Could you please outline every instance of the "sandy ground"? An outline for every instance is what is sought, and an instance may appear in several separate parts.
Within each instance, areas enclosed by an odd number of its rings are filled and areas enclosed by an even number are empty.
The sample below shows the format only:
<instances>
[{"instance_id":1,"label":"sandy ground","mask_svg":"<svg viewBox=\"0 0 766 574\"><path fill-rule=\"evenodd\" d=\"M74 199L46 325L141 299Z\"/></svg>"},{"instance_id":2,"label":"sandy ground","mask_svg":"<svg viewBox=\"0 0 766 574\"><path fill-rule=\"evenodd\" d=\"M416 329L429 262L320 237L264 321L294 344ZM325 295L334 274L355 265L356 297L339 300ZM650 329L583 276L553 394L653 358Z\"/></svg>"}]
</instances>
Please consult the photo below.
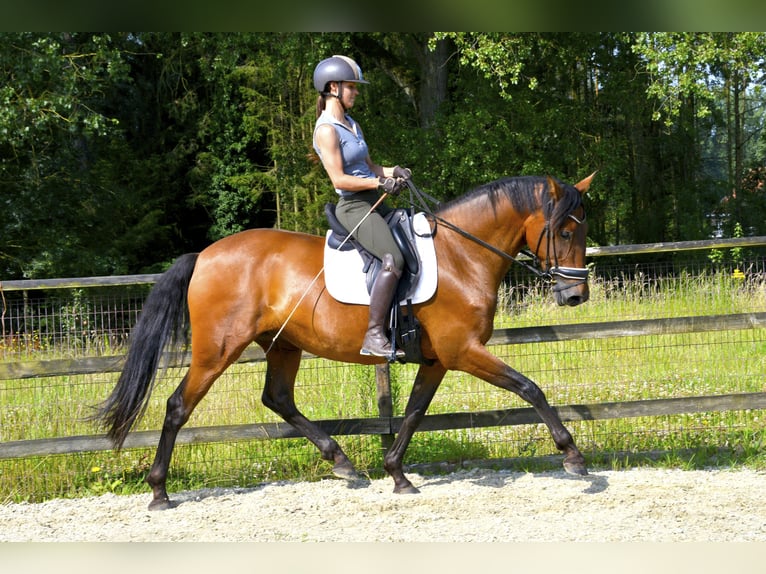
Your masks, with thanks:
<instances>
[{"instance_id":1,"label":"sandy ground","mask_svg":"<svg viewBox=\"0 0 766 574\"><path fill-rule=\"evenodd\" d=\"M766 541L766 473L748 470L698 470L636 469L594 472L586 478L576 478L561 472L531 473L474 469L441 476L407 475L422 492L418 495L394 495L390 478L350 482L332 478L316 482L276 482L250 488L201 490L170 494L177 506L166 511L148 512L149 493L119 497L111 494L83 499L58 499L36 504L8 504L0 506L0 542L125 542L132 541L157 542L432 542L723 542Z\"/></svg>"}]
</instances>

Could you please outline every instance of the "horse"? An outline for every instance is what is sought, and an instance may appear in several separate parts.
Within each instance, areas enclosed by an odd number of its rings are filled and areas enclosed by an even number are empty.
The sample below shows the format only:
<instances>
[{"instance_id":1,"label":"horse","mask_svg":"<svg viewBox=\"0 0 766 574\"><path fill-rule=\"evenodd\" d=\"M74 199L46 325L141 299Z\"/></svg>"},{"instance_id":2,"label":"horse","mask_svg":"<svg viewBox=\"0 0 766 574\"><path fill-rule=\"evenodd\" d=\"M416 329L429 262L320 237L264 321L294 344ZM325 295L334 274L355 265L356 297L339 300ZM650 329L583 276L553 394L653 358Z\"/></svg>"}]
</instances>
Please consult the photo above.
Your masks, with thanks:
<instances>
[{"instance_id":1,"label":"horse","mask_svg":"<svg viewBox=\"0 0 766 574\"><path fill-rule=\"evenodd\" d=\"M189 368L169 398L154 461L145 479L153 491L149 510L172 508L165 484L177 434L215 381L253 341L264 349L267 366L261 401L313 443L338 477L357 480L357 470L335 440L299 411L294 400L294 385L303 352L341 362L372 365L388 359L359 354L369 315L366 306L340 303L328 295L322 275L324 237L272 228L248 229L218 240L198 253L183 254L155 281L132 331L125 362L113 392L98 406L94 417L105 430L115 450L120 450L129 431L145 411L164 348L185 343L191 330ZM403 460L408 446L447 371L456 369L512 392L531 404L547 426L557 449L564 454L563 467L570 474L587 475L586 461L538 385L490 353L485 346L492 333L499 286L519 252L528 245L536 270L554 284L552 291L558 306L583 304L589 297L585 259L587 226L582 198L596 173L573 185L548 176L505 177L477 187L433 210L434 246L438 263L438 284L433 297L412 307L422 329L421 346L423 362L419 364L400 428L384 457L384 469L394 481L394 493L419 493L403 472Z\"/></svg>"}]
</instances>

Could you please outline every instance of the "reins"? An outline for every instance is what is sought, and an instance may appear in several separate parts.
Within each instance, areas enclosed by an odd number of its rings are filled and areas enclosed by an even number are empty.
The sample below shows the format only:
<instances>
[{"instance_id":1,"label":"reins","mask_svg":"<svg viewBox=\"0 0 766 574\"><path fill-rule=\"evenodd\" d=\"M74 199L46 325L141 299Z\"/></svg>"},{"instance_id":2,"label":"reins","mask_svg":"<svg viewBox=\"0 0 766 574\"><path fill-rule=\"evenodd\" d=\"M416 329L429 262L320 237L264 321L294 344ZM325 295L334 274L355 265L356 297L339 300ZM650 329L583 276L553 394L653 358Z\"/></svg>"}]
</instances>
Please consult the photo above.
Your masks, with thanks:
<instances>
[{"instance_id":1,"label":"reins","mask_svg":"<svg viewBox=\"0 0 766 574\"><path fill-rule=\"evenodd\" d=\"M555 277L577 280L579 282L561 287L554 286L554 291L559 291L585 283L589 273L589 268L582 268L560 267L554 245L553 253L554 265L550 263L551 241L550 223L547 219L538 241L535 253L525 248L519 251L533 261L531 265L507 253L435 214L424 199L427 199L437 206L441 203L431 196L418 189L411 178L405 181L411 193L410 204L415 207L412 196L418 199L421 206L428 216L467 239L481 246L495 254L524 268L545 281L555 285ZM548 266L547 270L541 270L540 259L536 254L542 242L543 236L547 236L547 252ZM584 223L585 219L581 220L569 213L569 217L579 224Z\"/></svg>"},{"instance_id":2,"label":"reins","mask_svg":"<svg viewBox=\"0 0 766 574\"><path fill-rule=\"evenodd\" d=\"M437 206L441 203L433 197L417 188L411 178L405 180L410 192L410 206L416 207L413 198L417 199L426 215L467 239L481 246L495 254L524 268L545 281L554 285L554 291L561 291L585 283L589 273L589 268L559 267L554 242L553 246L553 265L550 259L552 236L550 229L550 223L547 219L534 252L527 249L519 250L533 261L532 265L520 260L435 214L428 204L426 200ZM324 271L324 265L306 288L273 338L265 354L269 353L288 323L315 283ZM384 192L360 221L348 234L341 243L340 248L348 241L367 218L386 198L388 194ZM539 249L545 235L547 240L547 270L541 270L540 259L536 253ZM560 287L556 285L556 277L578 282ZM568 217L580 224L584 223L584 219L580 220L570 213Z\"/></svg>"}]
</instances>

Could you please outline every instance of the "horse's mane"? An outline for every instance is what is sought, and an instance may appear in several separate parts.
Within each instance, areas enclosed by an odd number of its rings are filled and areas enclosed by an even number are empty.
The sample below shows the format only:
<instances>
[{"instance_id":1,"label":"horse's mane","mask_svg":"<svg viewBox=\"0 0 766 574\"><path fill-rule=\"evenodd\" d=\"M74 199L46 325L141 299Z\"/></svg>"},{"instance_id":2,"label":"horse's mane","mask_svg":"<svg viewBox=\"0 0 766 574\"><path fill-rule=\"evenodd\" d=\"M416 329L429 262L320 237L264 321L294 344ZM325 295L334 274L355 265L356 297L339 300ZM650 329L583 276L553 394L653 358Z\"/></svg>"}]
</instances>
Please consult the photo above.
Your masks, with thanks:
<instances>
[{"instance_id":1,"label":"horse's mane","mask_svg":"<svg viewBox=\"0 0 766 574\"><path fill-rule=\"evenodd\" d=\"M548 193L548 178L540 176L521 176L517 177L506 177L478 186L465 194L440 206L437 212L442 213L456 207L472 203L485 196L495 213L500 199L505 198L510 202L513 209L520 213L530 213L542 209L553 230L559 229L567 217L582 205L582 196L577 188L553 178L563 191L563 196L556 202L552 201Z\"/></svg>"}]
</instances>

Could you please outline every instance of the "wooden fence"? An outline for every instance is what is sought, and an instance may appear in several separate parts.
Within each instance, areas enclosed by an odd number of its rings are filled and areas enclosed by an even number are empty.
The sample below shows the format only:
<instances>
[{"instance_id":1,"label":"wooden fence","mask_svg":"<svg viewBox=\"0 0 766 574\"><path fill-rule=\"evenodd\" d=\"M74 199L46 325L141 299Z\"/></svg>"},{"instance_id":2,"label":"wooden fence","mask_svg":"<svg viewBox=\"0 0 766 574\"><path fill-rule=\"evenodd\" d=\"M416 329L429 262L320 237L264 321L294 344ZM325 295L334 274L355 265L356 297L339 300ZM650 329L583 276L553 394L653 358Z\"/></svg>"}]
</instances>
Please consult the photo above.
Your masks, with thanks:
<instances>
[{"instance_id":1,"label":"wooden fence","mask_svg":"<svg viewBox=\"0 0 766 574\"><path fill-rule=\"evenodd\" d=\"M597 339L766 328L766 311L735 314L532 327L497 330L487 345L509 345L583 339ZM559 406L555 407L563 421L593 420L735 410L766 409L766 392L658 399ZM393 416L387 364L376 368L379 417L339 419L317 421L327 432L334 435L381 435L385 447L398 430L403 417ZM111 357L84 358L0 363L0 380L119 371L122 359ZM428 415L420 428L424 431L532 424L541 422L532 408L512 408L499 410ZM177 444L193 444L234 440L291 438L301 436L287 423L257 423L251 424L181 429ZM107 439L99 434L45 439L15 441L0 443L0 459L105 450L113 448ZM750 247L766 245L766 237L747 238L633 246L590 248L588 256L648 253L697 249ZM131 277L11 281L0 284L4 291L152 283L158 275L130 276ZM159 431L141 431L130 433L124 448L155 446L159 437ZM251 345L239 359L239 363L257 362L265 360L261 349ZM171 365L183 366L180 357L170 357Z\"/></svg>"}]
</instances>

